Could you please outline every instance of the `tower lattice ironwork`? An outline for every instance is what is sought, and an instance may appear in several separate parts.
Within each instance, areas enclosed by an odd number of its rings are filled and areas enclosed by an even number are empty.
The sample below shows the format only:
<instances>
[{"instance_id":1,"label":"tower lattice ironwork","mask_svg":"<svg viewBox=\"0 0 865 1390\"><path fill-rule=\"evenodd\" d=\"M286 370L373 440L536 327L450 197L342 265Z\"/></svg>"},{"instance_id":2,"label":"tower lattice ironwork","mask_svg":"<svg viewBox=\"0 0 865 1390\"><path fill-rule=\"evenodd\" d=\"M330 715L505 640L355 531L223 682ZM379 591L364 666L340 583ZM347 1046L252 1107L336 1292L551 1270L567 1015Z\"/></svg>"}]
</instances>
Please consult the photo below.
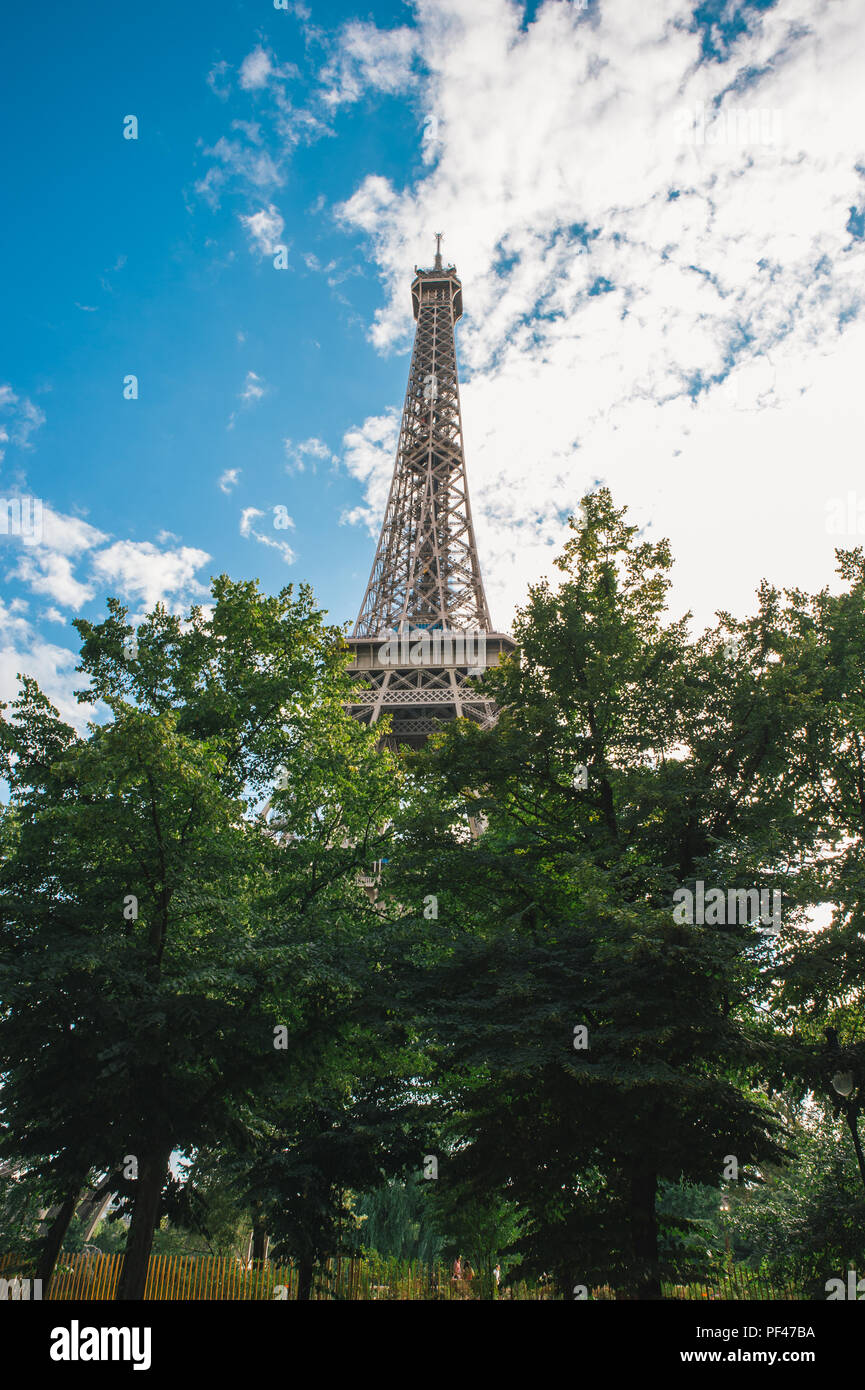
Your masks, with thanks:
<instances>
[{"instance_id":1,"label":"tower lattice ironwork","mask_svg":"<svg viewBox=\"0 0 865 1390\"><path fill-rule=\"evenodd\" d=\"M393 477L372 571L349 644L354 655L350 671L368 683L351 709L357 718L376 723L384 712L392 715L391 743L420 746L429 734L454 717L465 716L486 727L496 719L495 705L469 682L515 646L509 635L493 631L479 564L466 477L454 327L462 314L462 288L454 266L443 266L439 233L433 269L416 271L411 291L417 325Z\"/></svg>"}]
</instances>

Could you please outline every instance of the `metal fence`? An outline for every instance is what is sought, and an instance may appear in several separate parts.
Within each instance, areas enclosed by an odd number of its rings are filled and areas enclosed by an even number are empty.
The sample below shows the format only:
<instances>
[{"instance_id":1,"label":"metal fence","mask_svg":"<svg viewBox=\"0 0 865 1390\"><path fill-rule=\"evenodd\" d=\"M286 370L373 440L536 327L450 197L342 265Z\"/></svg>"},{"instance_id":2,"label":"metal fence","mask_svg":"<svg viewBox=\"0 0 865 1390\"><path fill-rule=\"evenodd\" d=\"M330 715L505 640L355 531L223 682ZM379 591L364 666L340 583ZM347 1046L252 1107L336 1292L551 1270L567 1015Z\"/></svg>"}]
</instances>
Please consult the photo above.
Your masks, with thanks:
<instances>
[{"instance_id":1,"label":"metal fence","mask_svg":"<svg viewBox=\"0 0 865 1390\"><path fill-rule=\"evenodd\" d=\"M295 1300L298 1292L298 1268L293 1263L247 1262L235 1256L156 1254L150 1256L144 1300ZM377 1257L335 1257L315 1267L311 1297L316 1300L453 1301L478 1298L478 1282L455 1281L446 1266ZM736 1268L713 1276L684 1272L661 1286L666 1300L747 1300L786 1301L804 1296L791 1285L783 1286L769 1282L757 1272ZM124 1255L86 1251L60 1253L46 1297L51 1300L109 1300L115 1297ZM558 1297L549 1283L509 1282L505 1276L498 1297L520 1301L552 1299ZM35 1262L32 1256L0 1255L0 1281L33 1279ZM591 1301L625 1297L607 1285L587 1291ZM7 1296L28 1297L22 1287L13 1287Z\"/></svg>"},{"instance_id":2,"label":"metal fence","mask_svg":"<svg viewBox=\"0 0 865 1390\"><path fill-rule=\"evenodd\" d=\"M293 1300L298 1296L298 1266L267 1261L247 1262L233 1256L159 1254L150 1256L144 1300ZM442 1266L396 1260L335 1257L315 1267L311 1297L316 1300L458 1300L472 1297L476 1293L466 1281L454 1281L449 1270ZM87 1299L110 1300L115 1296L123 1261L122 1253L66 1252L60 1254L46 1297L51 1300ZM0 1257L0 1278L32 1278L34 1258L8 1254ZM507 1296L522 1300L551 1298L550 1288L521 1283L510 1286Z\"/></svg>"}]
</instances>

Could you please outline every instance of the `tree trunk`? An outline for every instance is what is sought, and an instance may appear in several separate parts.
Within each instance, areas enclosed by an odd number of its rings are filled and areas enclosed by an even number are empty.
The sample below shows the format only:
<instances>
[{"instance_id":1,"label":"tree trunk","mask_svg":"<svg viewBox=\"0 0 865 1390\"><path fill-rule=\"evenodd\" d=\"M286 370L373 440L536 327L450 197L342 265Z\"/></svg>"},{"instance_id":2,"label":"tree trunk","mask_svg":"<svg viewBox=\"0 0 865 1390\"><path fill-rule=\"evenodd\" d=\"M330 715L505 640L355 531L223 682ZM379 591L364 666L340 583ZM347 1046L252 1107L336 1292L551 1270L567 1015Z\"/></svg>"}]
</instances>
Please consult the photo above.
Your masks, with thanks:
<instances>
[{"instance_id":1,"label":"tree trunk","mask_svg":"<svg viewBox=\"0 0 865 1390\"><path fill-rule=\"evenodd\" d=\"M314 1267L313 1259L300 1259L298 1266L298 1285L296 1297L298 1301L304 1300L309 1301L311 1297Z\"/></svg>"},{"instance_id":2,"label":"tree trunk","mask_svg":"<svg viewBox=\"0 0 865 1390\"><path fill-rule=\"evenodd\" d=\"M252 1246L251 1257L253 1262L266 1260L267 1244L267 1234L264 1224L254 1219L252 1230Z\"/></svg>"},{"instance_id":3,"label":"tree trunk","mask_svg":"<svg viewBox=\"0 0 865 1390\"><path fill-rule=\"evenodd\" d=\"M83 1225L82 1235L86 1243L105 1211L120 1179L120 1171L113 1171L99 1183L95 1189L88 1191L79 1206L76 1215Z\"/></svg>"},{"instance_id":4,"label":"tree trunk","mask_svg":"<svg viewBox=\"0 0 865 1390\"><path fill-rule=\"evenodd\" d=\"M42 1280L43 1288L43 1297L47 1297L55 1265L78 1202L80 1191L80 1184L70 1191L57 1211L45 1235L37 1260L35 1277Z\"/></svg>"},{"instance_id":5,"label":"tree trunk","mask_svg":"<svg viewBox=\"0 0 865 1390\"><path fill-rule=\"evenodd\" d=\"M865 1188L865 1157L863 1151L858 1129L858 1115L856 1107L849 1105L845 1108L847 1122L851 1132L862 1182Z\"/></svg>"},{"instance_id":6,"label":"tree trunk","mask_svg":"<svg viewBox=\"0 0 865 1390\"><path fill-rule=\"evenodd\" d=\"M634 1289L636 1298L642 1300L658 1300L662 1299L658 1251L658 1232L655 1208L657 1175L653 1170L638 1168L633 1172L631 1180L630 1211L632 1242L634 1257Z\"/></svg>"},{"instance_id":7,"label":"tree trunk","mask_svg":"<svg viewBox=\"0 0 865 1390\"><path fill-rule=\"evenodd\" d=\"M166 1178L171 1149L163 1146L140 1156L134 1207L116 1296L116 1300L143 1300L154 1231L158 1223L160 1201Z\"/></svg>"}]
</instances>

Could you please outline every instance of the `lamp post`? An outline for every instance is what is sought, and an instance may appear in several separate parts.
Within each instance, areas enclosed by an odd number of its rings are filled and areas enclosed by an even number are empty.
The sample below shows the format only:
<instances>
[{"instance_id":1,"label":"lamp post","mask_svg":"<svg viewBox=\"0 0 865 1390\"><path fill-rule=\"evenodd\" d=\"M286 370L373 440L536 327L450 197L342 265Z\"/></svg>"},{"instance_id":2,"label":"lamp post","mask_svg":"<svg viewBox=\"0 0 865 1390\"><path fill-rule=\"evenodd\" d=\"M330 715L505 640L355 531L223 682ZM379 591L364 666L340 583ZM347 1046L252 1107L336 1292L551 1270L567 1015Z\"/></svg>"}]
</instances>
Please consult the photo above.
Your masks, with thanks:
<instances>
[{"instance_id":1,"label":"lamp post","mask_svg":"<svg viewBox=\"0 0 865 1390\"><path fill-rule=\"evenodd\" d=\"M858 1128L858 1118L865 1106L865 1049L861 1042L843 1046L839 1043L837 1030L831 1027L825 1030L826 1041L825 1056L827 1064L826 1073L829 1084L837 1097L836 1110L843 1113L852 1137L862 1183L865 1188L865 1156Z\"/></svg>"},{"instance_id":2,"label":"lamp post","mask_svg":"<svg viewBox=\"0 0 865 1390\"><path fill-rule=\"evenodd\" d=\"M720 1205L720 1211L722 1214L722 1226L725 1244L726 1263L729 1268L732 1263L731 1247L729 1233L726 1221L726 1218L730 1211L730 1203L728 1197L723 1195Z\"/></svg>"}]
</instances>

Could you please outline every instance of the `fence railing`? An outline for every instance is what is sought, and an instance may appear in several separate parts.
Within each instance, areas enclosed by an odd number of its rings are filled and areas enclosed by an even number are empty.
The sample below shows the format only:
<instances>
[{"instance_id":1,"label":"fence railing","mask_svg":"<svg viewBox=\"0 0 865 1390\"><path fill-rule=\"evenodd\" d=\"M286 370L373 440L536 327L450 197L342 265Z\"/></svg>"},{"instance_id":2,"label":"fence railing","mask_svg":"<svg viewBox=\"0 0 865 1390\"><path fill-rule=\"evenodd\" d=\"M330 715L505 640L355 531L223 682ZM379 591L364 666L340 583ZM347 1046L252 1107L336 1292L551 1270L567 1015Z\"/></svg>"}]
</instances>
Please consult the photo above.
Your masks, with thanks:
<instances>
[{"instance_id":1,"label":"fence railing","mask_svg":"<svg viewBox=\"0 0 865 1390\"><path fill-rule=\"evenodd\" d=\"M233 1256L159 1254L150 1256L144 1300L292 1300L297 1298L299 1273L296 1264L265 1261L247 1262ZM446 1267L409 1261L337 1257L315 1266L311 1297L316 1300L461 1300L472 1296L472 1289L465 1281L455 1282ZM123 1253L63 1252L58 1259L46 1297L51 1300L90 1299L114 1299L123 1263ZM35 1263L33 1257L0 1254L0 1278L32 1278ZM521 1283L512 1285L508 1296L521 1300L550 1298L552 1292L543 1286Z\"/></svg>"},{"instance_id":2,"label":"fence railing","mask_svg":"<svg viewBox=\"0 0 865 1390\"><path fill-rule=\"evenodd\" d=\"M233 1256L158 1254L150 1256L144 1300L295 1300L298 1292L298 1268L293 1263L247 1262ZM415 1301L462 1300L478 1296L478 1282L454 1281L447 1266L379 1257L335 1257L315 1267L311 1295L314 1300ZM121 1253L61 1252L46 1296L50 1300L110 1300L115 1297L124 1257ZM662 1286L663 1298L674 1300L789 1300L803 1297L794 1287L772 1284L756 1272L736 1268L715 1277L681 1273L677 1282L665 1281ZM498 1296L520 1301L555 1299L553 1287L542 1283L511 1282L505 1277ZM33 1256L0 1255L0 1280L33 1279L35 1263ZM589 1290L592 1300L617 1299L617 1291L607 1286Z\"/></svg>"},{"instance_id":3,"label":"fence railing","mask_svg":"<svg viewBox=\"0 0 865 1390\"><path fill-rule=\"evenodd\" d=\"M733 1267L722 1274L680 1273L674 1281L663 1281L662 1290L665 1299L683 1300L766 1301L784 1301L802 1299L803 1293L791 1283L778 1283L769 1280L758 1271L747 1270L742 1267Z\"/></svg>"}]
</instances>

